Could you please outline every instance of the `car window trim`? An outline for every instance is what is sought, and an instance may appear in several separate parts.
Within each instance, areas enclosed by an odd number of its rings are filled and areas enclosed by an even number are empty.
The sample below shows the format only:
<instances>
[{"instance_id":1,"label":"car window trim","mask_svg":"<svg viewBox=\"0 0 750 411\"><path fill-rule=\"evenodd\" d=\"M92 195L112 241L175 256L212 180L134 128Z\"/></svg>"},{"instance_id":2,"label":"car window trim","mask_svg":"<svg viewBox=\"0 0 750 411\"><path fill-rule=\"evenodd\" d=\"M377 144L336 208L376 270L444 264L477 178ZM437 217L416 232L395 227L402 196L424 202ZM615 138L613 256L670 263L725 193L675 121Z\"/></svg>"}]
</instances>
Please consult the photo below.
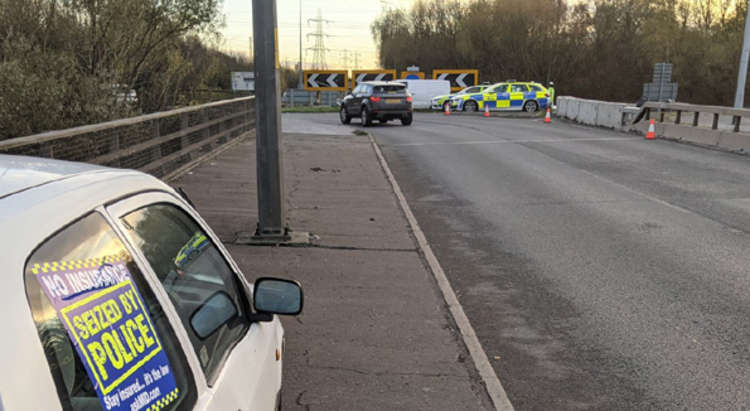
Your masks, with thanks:
<instances>
[{"instance_id":1,"label":"car window trim","mask_svg":"<svg viewBox=\"0 0 750 411\"><path fill-rule=\"evenodd\" d=\"M99 211L111 226L141 271L143 276L168 319L193 374L198 398L202 397L208 386L204 373L185 329L163 286L155 275L147 260L138 247L131 243L118 218L111 213L110 208L139 195L136 195L107 206L101 206Z\"/></svg>"},{"instance_id":2,"label":"car window trim","mask_svg":"<svg viewBox=\"0 0 750 411\"><path fill-rule=\"evenodd\" d=\"M190 205L177 195L166 191L155 191L142 192L119 199L117 202L109 204L107 207L108 212L112 213L112 218L118 220L119 227L119 219L132 212L140 208L150 205L162 202L166 202L174 204L196 221L201 228L207 233L213 242L221 251L223 256L239 281L248 297L252 297L252 285L247 281L238 265L234 260L218 236L203 219ZM153 198L158 200L147 200Z\"/></svg>"}]
</instances>

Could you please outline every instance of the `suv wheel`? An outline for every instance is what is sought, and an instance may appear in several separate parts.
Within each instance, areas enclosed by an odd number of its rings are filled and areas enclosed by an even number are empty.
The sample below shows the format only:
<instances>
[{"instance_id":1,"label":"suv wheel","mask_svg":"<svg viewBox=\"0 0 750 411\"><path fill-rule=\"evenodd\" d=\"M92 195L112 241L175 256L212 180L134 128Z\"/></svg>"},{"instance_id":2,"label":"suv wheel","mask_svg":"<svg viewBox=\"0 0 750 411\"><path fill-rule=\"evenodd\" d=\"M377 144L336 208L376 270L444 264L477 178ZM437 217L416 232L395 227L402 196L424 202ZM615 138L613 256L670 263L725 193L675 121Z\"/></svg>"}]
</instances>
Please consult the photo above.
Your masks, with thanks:
<instances>
[{"instance_id":1,"label":"suv wheel","mask_svg":"<svg viewBox=\"0 0 750 411\"><path fill-rule=\"evenodd\" d=\"M478 106L476 102L472 100L468 100L464 105L464 111L475 112L478 110Z\"/></svg>"},{"instance_id":2,"label":"suv wheel","mask_svg":"<svg viewBox=\"0 0 750 411\"><path fill-rule=\"evenodd\" d=\"M400 118L402 125L407 126L411 125L413 120L413 114L410 112Z\"/></svg>"},{"instance_id":3,"label":"suv wheel","mask_svg":"<svg viewBox=\"0 0 750 411\"><path fill-rule=\"evenodd\" d=\"M538 111L539 107L538 103L536 101L530 100L525 103L523 107L524 111L529 113L533 113L537 111Z\"/></svg>"},{"instance_id":4,"label":"suv wheel","mask_svg":"<svg viewBox=\"0 0 750 411\"><path fill-rule=\"evenodd\" d=\"M372 125L372 119L369 112L368 108L364 105L361 110L361 121L362 125L367 127Z\"/></svg>"},{"instance_id":5,"label":"suv wheel","mask_svg":"<svg viewBox=\"0 0 750 411\"><path fill-rule=\"evenodd\" d=\"M342 105L340 109L339 114L340 120L342 124L350 124L351 118L352 117L348 115L346 108Z\"/></svg>"}]
</instances>

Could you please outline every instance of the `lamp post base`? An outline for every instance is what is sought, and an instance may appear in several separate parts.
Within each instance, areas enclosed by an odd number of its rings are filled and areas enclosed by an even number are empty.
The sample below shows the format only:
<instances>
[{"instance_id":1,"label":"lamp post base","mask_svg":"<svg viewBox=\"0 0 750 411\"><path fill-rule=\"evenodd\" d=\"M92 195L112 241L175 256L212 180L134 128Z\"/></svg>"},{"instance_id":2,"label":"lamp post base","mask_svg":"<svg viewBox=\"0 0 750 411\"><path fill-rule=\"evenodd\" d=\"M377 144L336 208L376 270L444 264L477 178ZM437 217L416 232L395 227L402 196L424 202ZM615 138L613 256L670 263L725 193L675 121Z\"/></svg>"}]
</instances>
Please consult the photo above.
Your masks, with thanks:
<instances>
[{"instance_id":1,"label":"lamp post base","mask_svg":"<svg viewBox=\"0 0 750 411\"><path fill-rule=\"evenodd\" d=\"M299 232L287 230L283 233L265 234L246 232L239 232L235 241L235 244L246 245L269 246L304 246L312 244L313 237L314 236L307 232Z\"/></svg>"}]
</instances>

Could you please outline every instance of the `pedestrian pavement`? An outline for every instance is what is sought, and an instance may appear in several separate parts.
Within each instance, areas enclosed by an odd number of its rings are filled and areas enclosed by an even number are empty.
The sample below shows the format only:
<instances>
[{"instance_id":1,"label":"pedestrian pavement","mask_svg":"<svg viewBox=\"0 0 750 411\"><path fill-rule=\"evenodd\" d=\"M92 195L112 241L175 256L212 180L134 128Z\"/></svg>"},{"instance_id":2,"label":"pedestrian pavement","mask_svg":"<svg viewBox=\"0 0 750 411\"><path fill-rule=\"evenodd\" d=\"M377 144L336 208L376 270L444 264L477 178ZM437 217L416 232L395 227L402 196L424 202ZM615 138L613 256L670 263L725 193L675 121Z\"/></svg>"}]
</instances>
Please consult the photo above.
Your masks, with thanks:
<instances>
[{"instance_id":1,"label":"pedestrian pavement","mask_svg":"<svg viewBox=\"0 0 750 411\"><path fill-rule=\"evenodd\" d=\"M283 318L286 335L284 366L283 410L461 410L492 409L491 403L430 272L426 269L406 220L367 137L340 132L349 128L342 127L337 135L285 134L282 147L288 222L292 230L312 232L321 238L311 247L270 247L239 245L234 242L242 232L253 231L257 220L255 138L246 139L170 183L184 188L202 215L227 246L249 281L265 275L296 279L302 283L305 294L304 312L298 318Z\"/></svg>"}]
</instances>

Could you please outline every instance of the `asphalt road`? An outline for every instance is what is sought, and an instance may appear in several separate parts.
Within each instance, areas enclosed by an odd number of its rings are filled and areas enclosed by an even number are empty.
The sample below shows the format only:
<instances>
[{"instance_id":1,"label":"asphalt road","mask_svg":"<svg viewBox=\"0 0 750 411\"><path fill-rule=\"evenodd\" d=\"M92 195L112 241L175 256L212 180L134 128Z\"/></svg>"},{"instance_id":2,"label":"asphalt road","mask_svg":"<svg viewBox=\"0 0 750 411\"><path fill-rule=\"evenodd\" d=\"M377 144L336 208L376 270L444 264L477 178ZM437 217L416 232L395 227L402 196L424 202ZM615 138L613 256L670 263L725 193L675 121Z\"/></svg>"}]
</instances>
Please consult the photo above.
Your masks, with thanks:
<instances>
[{"instance_id":1,"label":"asphalt road","mask_svg":"<svg viewBox=\"0 0 750 411\"><path fill-rule=\"evenodd\" d=\"M581 409L612 410L716 410L747 409L750 400L750 158L666 141L647 141L640 137L558 122L546 125L540 120L418 114L411 128L389 123L368 129L377 139L423 230L448 276L516 410L558 410ZM336 115L321 115L314 121L332 126L337 122Z\"/></svg>"}]
</instances>

